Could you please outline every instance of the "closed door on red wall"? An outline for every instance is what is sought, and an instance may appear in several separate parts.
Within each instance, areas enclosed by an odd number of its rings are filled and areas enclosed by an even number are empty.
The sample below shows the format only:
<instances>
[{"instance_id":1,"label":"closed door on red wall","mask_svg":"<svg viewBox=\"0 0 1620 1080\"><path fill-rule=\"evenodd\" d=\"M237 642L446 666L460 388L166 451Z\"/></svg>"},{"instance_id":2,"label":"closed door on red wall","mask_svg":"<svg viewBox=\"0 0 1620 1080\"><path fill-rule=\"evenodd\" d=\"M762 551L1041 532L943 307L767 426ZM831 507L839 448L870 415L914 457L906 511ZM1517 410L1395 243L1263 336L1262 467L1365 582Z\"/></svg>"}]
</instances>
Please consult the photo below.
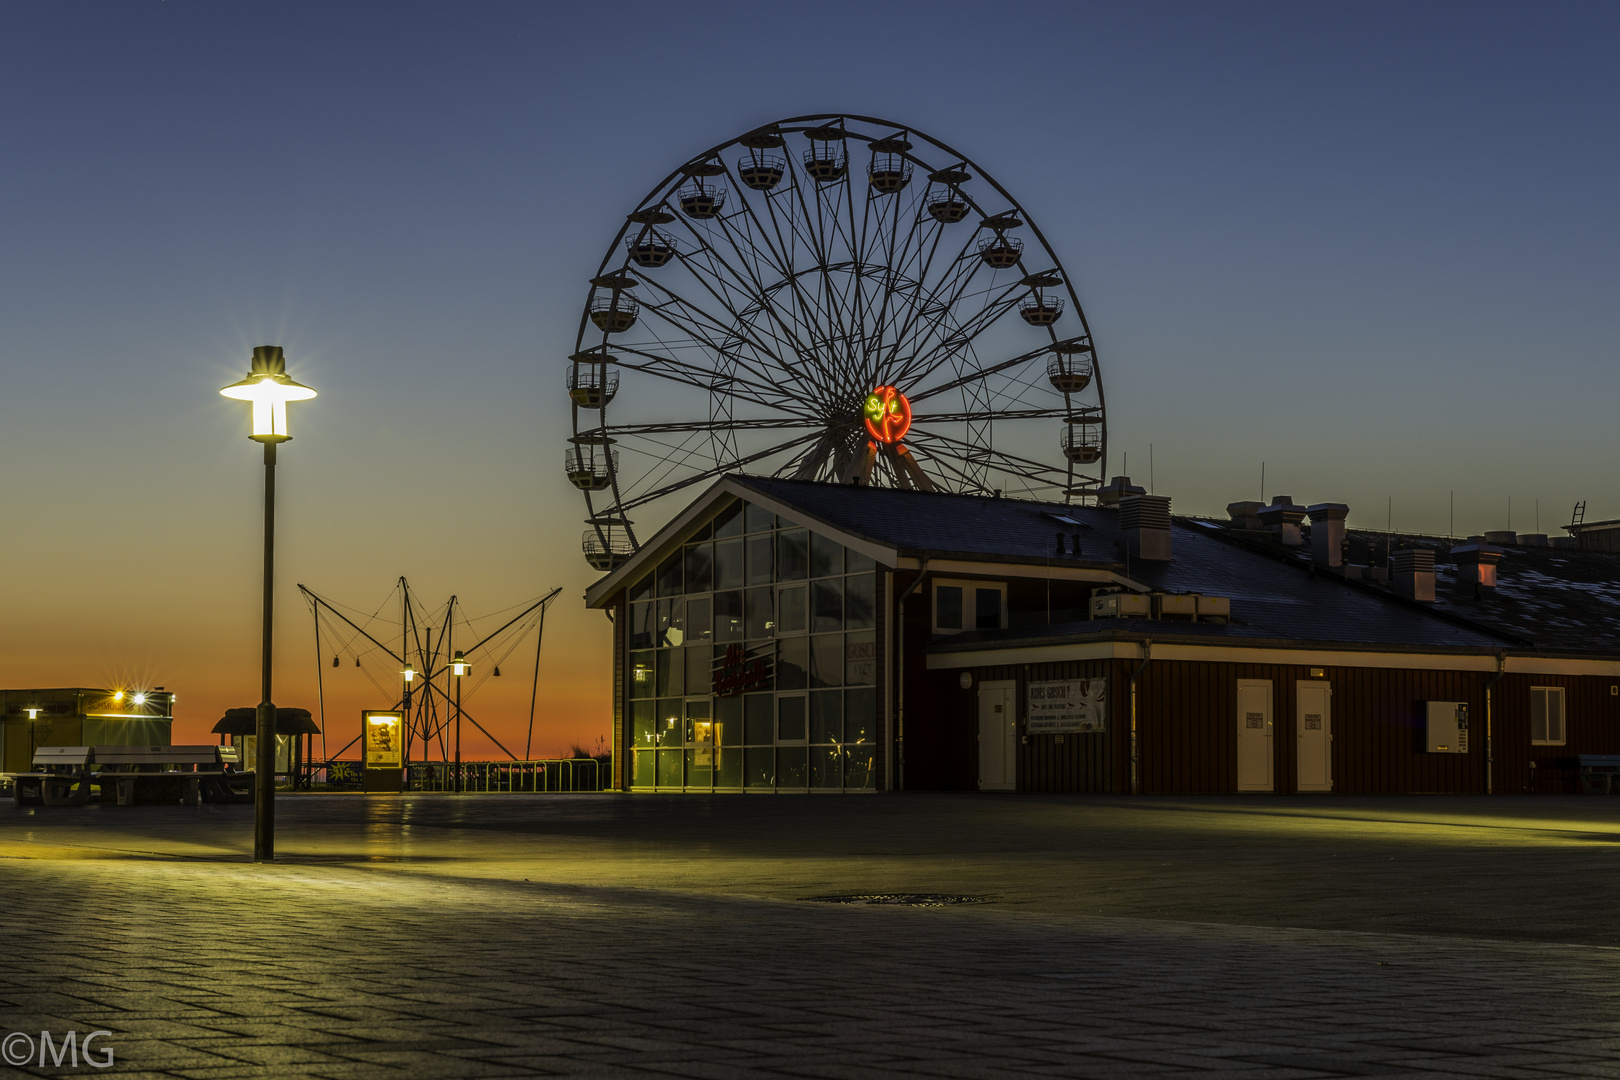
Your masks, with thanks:
<instances>
[{"instance_id":1,"label":"closed door on red wall","mask_svg":"<svg viewBox=\"0 0 1620 1080\"><path fill-rule=\"evenodd\" d=\"M1270 680L1239 680L1237 686L1237 768L1236 787L1239 792L1269 792L1274 790L1272 711L1272 685Z\"/></svg>"}]
</instances>

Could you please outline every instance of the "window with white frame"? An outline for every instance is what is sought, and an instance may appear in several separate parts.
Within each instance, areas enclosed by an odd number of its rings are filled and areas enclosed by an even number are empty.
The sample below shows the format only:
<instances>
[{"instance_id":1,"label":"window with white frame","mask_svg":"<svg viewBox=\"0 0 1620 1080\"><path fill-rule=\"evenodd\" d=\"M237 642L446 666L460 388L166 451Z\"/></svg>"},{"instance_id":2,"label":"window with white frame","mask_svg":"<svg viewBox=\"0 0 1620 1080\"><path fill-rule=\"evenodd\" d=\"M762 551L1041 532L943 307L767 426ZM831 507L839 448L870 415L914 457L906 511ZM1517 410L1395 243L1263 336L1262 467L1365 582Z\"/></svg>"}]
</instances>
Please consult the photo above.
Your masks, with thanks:
<instances>
[{"instance_id":1,"label":"window with white frame","mask_svg":"<svg viewBox=\"0 0 1620 1080\"><path fill-rule=\"evenodd\" d=\"M1530 688L1531 698L1531 743L1541 745L1561 745L1565 743L1565 690L1561 687L1534 687Z\"/></svg>"},{"instance_id":2,"label":"window with white frame","mask_svg":"<svg viewBox=\"0 0 1620 1080\"><path fill-rule=\"evenodd\" d=\"M967 630L1004 628L1007 624L1006 599L1006 584L999 582L941 579L935 581L933 593L933 625L935 634L951 634Z\"/></svg>"}]
</instances>

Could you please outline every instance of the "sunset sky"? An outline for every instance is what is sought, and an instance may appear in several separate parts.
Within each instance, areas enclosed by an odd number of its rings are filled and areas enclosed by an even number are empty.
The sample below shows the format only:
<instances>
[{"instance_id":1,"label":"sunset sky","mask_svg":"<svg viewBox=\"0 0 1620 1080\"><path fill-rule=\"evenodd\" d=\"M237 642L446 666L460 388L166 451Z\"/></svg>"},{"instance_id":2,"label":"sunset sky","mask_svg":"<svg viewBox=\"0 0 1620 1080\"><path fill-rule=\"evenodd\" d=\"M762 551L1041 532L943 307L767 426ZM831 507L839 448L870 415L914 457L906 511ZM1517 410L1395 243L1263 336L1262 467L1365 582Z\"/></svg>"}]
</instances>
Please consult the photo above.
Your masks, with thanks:
<instances>
[{"instance_id":1,"label":"sunset sky","mask_svg":"<svg viewBox=\"0 0 1620 1080\"><path fill-rule=\"evenodd\" d=\"M1620 8L1599 4L966 3L666 4L18 2L0 7L0 475L5 505L0 681L5 687L163 685L179 694L175 741L202 740L223 709L257 702L261 462L243 407L217 392L245 374L253 345L284 345L291 374L321 395L292 409L293 442L281 450L277 703L316 709L316 647L298 583L368 612L385 603L400 574L434 607L454 593L473 617L563 589L547 624L534 752L549 755L608 734L608 621L580 600L593 575L578 552L583 504L557 467L570 421L562 380L590 277L628 209L674 167L704 148L779 117L848 110L913 125L982 161L1036 218L1078 285L1106 377L1114 468L1148 479L1184 513L1210 513L1265 492L1350 503L1352 525L1402 529L1446 533L1452 491L1459 533L1506 527L1555 533L1581 498L1589 519L1618 517L1620 273ZM466 701L503 741L523 739L533 653ZM347 660L325 683L329 749L357 731L359 709L389 706Z\"/></svg>"}]
</instances>

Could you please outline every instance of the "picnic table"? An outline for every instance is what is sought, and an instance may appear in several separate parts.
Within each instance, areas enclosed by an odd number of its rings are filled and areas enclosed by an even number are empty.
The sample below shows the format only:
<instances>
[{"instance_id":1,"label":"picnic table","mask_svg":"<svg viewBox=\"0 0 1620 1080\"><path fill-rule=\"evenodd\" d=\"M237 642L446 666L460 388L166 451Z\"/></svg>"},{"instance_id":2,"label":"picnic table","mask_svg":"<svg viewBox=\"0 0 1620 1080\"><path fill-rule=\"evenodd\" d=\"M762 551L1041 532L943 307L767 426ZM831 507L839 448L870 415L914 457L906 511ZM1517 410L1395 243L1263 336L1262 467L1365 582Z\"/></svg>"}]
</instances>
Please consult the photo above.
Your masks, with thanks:
<instances>
[{"instance_id":1,"label":"picnic table","mask_svg":"<svg viewBox=\"0 0 1620 1080\"><path fill-rule=\"evenodd\" d=\"M35 753L32 772L14 775L13 792L17 805L82 805L90 801L92 787L101 789L102 800L125 806L145 801L196 805L201 802L253 802L253 773L235 771L236 749L200 743L196 745L147 746L41 747Z\"/></svg>"}]
</instances>

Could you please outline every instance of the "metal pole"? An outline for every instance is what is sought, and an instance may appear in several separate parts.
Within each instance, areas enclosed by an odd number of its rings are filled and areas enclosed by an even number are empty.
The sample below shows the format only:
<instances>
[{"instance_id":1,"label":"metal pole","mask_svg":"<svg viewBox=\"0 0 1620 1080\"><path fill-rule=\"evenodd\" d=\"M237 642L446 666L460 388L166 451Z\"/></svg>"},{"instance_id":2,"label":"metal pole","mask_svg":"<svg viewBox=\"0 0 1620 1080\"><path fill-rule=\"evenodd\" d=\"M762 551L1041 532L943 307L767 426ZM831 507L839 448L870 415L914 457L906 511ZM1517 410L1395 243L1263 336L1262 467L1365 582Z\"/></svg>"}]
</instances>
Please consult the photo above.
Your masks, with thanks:
<instances>
[{"instance_id":1,"label":"metal pole","mask_svg":"<svg viewBox=\"0 0 1620 1080\"><path fill-rule=\"evenodd\" d=\"M257 750L255 768L254 863L274 860L274 812L276 737L276 708L272 702L273 596L274 568L274 526L276 443L268 440L264 444L265 487L263 566L262 691L256 717Z\"/></svg>"},{"instance_id":2,"label":"metal pole","mask_svg":"<svg viewBox=\"0 0 1620 1080\"><path fill-rule=\"evenodd\" d=\"M458 794L463 792L461 746L461 712L460 693L462 679L458 674L455 678L455 701L456 713L455 736L455 754L456 790Z\"/></svg>"}]
</instances>

